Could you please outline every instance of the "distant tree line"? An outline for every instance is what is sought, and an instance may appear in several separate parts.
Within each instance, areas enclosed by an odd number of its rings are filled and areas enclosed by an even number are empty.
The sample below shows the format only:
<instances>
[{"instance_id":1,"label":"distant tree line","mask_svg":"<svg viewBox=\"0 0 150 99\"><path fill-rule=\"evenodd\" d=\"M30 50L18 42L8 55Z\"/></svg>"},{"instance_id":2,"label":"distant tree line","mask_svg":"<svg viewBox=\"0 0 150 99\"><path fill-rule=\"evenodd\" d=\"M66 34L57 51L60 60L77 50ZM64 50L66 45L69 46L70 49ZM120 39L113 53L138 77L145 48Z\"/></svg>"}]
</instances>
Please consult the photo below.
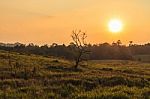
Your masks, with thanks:
<instances>
[{"instance_id":1,"label":"distant tree line","mask_svg":"<svg viewBox=\"0 0 150 99\"><path fill-rule=\"evenodd\" d=\"M89 53L88 59L93 60L98 60L113 59L130 60L132 60L132 57L135 55L150 55L150 43L149 43L142 45L133 44L133 43L131 40L128 46L123 45L119 39L117 42L113 42L112 44L107 43L97 44L88 44L85 46L91 53L90 55ZM73 58L74 51L73 49L77 46L72 42L68 45L64 45L66 44L59 45L55 43L49 46L47 45L40 46L32 44L34 43L27 44L29 45L22 44L16 45L13 47L0 45L0 50L10 51L17 52L23 54L29 54L27 55L33 54L45 56L52 56L61 57L72 60Z\"/></svg>"}]
</instances>

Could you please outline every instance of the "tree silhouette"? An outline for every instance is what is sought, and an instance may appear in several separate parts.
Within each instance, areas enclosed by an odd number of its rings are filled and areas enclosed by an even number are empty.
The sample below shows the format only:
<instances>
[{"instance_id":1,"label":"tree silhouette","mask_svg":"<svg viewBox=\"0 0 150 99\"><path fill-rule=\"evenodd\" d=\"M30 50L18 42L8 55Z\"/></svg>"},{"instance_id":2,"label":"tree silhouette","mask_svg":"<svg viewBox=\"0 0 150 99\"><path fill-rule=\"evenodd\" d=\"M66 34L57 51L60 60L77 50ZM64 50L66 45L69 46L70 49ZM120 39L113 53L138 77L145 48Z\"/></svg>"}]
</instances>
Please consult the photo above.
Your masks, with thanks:
<instances>
[{"instance_id":1,"label":"tree silhouette","mask_svg":"<svg viewBox=\"0 0 150 99\"><path fill-rule=\"evenodd\" d=\"M78 30L74 30L73 29L72 34L71 36L75 46L74 49L74 54L75 52L74 56L75 64L75 68L77 68L80 62L84 60L85 60L84 54L85 55L89 53L89 52L86 48L87 45L85 40L87 37L86 33L81 31L82 30L76 31Z\"/></svg>"},{"instance_id":2,"label":"tree silhouette","mask_svg":"<svg viewBox=\"0 0 150 99\"><path fill-rule=\"evenodd\" d=\"M133 45L133 41L129 41L129 46L132 46Z\"/></svg>"},{"instance_id":3,"label":"tree silhouette","mask_svg":"<svg viewBox=\"0 0 150 99\"><path fill-rule=\"evenodd\" d=\"M119 40L116 42L119 47L122 43L121 40Z\"/></svg>"}]
</instances>

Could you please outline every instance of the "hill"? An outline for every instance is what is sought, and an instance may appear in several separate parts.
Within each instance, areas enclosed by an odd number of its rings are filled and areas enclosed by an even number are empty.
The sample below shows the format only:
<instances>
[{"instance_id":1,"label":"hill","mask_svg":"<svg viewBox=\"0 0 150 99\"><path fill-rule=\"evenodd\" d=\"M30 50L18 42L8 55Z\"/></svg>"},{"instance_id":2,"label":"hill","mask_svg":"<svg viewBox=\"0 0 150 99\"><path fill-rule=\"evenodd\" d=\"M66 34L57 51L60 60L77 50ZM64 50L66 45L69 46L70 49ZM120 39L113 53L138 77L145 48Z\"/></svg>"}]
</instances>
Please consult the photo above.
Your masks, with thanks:
<instances>
[{"instance_id":1,"label":"hill","mask_svg":"<svg viewBox=\"0 0 150 99\"><path fill-rule=\"evenodd\" d=\"M100 99L138 99L136 98L143 99L150 99L150 63L142 63L133 61L111 60L100 60L102 61L97 60L89 61L87 65L83 65L76 69L72 68L73 64L72 62L62 59L54 57L45 57L37 55L29 55L16 53L14 52L0 51L0 99L56 99L73 99L71 98L80 99L85 99L89 98L91 99L95 98Z\"/></svg>"}]
</instances>

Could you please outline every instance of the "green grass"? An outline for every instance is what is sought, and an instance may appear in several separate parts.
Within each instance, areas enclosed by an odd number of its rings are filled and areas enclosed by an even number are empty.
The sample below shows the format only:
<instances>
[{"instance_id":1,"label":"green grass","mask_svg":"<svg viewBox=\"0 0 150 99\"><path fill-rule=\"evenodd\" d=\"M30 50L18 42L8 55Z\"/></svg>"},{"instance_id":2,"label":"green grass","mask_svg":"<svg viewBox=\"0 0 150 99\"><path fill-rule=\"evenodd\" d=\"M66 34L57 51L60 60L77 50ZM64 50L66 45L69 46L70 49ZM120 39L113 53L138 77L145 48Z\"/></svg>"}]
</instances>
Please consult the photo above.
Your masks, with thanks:
<instances>
[{"instance_id":1,"label":"green grass","mask_svg":"<svg viewBox=\"0 0 150 99\"><path fill-rule=\"evenodd\" d=\"M136 55L133 57L134 59L135 60L143 62L150 62L150 55Z\"/></svg>"},{"instance_id":2,"label":"green grass","mask_svg":"<svg viewBox=\"0 0 150 99\"><path fill-rule=\"evenodd\" d=\"M8 52L0 51L0 99L150 99L150 63L142 63L134 61L110 60L100 60L102 61L97 60L89 61L87 66L85 65L80 66L76 71L73 67L73 63L64 59L57 58L53 57L48 57L48 58L40 56L32 55L25 55L17 53L9 53L10 57L11 65L9 62Z\"/></svg>"}]
</instances>

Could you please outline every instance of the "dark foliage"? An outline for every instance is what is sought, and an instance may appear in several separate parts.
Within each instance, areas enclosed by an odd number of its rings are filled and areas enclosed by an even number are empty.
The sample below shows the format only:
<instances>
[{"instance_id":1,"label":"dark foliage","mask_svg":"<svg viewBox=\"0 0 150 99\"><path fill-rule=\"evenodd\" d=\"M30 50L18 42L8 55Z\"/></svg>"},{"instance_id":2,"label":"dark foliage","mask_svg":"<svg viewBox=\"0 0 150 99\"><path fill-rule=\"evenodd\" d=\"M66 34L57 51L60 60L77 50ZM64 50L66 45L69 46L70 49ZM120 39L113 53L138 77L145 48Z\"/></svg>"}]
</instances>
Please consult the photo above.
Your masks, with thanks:
<instances>
[{"instance_id":1,"label":"dark foliage","mask_svg":"<svg viewBox=\"0 0 150 99\"><path fill-rule=\"evenodd\" d=\"M99 44L92 44L94 45L89 44L86 46L88 50L92 53L89 55L89 59L94 60L98 60L113 59L130 60L131 60L133 55L150 55L150 43L143 45L129 44L129 46L121 45L121 41L119 40L115 43L111 44L107 43ZM50 46L46 45L40 46L35 45L31 43L32 44L26 45L22 44L20 45L16 45L13 47L5 46L1 46L0 44L0 50L2 50L18 52L21 54L29 54L27 55L33 54L40 55L48 57L49 56L53 56L60 57L72 60L74 59L74 56L75 52L71 49L75 49L73 48L76 47L74 43L71 43L68 45L67 46L63 44L64 45L59 45L55 43L54 43ZM2 56L0 56L0 57L4 57Z\"/></svg>"}]
</instances>

